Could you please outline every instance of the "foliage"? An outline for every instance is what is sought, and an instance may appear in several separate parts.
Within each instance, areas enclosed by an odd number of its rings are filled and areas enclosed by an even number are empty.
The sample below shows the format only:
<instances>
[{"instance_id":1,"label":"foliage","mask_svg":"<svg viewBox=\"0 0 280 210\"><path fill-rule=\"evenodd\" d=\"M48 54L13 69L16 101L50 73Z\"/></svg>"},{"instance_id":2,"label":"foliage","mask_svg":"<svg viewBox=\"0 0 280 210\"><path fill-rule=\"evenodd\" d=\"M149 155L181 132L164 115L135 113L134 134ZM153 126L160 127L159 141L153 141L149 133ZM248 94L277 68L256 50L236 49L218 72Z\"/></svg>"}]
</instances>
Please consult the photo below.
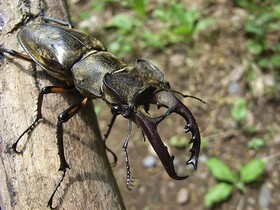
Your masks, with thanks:
<instances>
[{"instance_id":1,"label":"foliage","mask_svg":"<svg viewBox=\"0 0 280 210\"><path fill-rule=\"evenodd\" d=\"M264 172L264 162L259 159L253 159L244 165L243 164L238 172L231 171L228 166L220 160L216 158L210 158L206 163L207 166L211 173L219 182L218 184L209 189L204 198L204 205L207 207L211 207L216 204L226 201L229 198L233 191L234 187L243 192L246 184L252 183L257 181L261 177Z\"/></svg>"},{"instance_id":2,"label":"foliage","mask_svg":"<svg viewBox=\"0 0 280 210\"><path fill-rule=\"evenodd\" d=\"M162 49L168 45L177 43L182 42L190 42L193 36L203 31L215 22L209 18L203 18L196 10L192 9L185 9L183 5L179 3L173 1L169 1L165 7L161 7L155 8L152 14L151 18L157 20L161 26L157 32L148 29L144 29L142 47L151 46Z\"/></svg>"},{"instance_id":3,"label":"foliage","mask_svg":"<svg viewBox=\"0 0 280 210\"><path fill-rule=\"evenodd\" d=\"M177 148L183 148L181 149L188 147L189 145L188 140L187 142L185 137L180 137L177 135L175 135L171 137L169 141L170 145Z\"/></svg>"},{"instance_id":4,"label":"foliage","mask_svg":"<svg viewBox=\"0 0 280 210\"><path fill-rule=\"evenodd\" d=\"M247 109L247 103L246 99L242 98L238 98L240 99L235 100L232 107L231 111L231 115L233 119L239 122L240 121L246 117Z\"/></svg>"},{"instance_id":5,"label":"foliage","mask_svg":"<svg viewBox=\"0 0 280 210\"><path fill-rule=\"evenodd\" d=\"M175 1L168 1L153 8L149 8L149 12L147 12L148 0L126 0L124 1L110 0L104 1L95 1L95 2L91 9L94 11L100 11L104 10L106 6L115 5L121 8L122 12L114 16L107 27L108 32L105 34L110 34L108 43L108 49L112 52L119 55L121 57L132 52L132 49L151 47L158 50L163 50L166 46L181 43L190 43L193 39L196 36L207 29L211 25L214 23L213 19L207 17L203 17L201 13L194 9L184 7L183 4ZM80 18L82 20L90 18L89 12L80 12Z\"/></svg>"},{"instance_id":6,"label":"foliage","mask_svg":"<svg viewBox=\"0 0 280 210\"><path fill-rule=\"evenodd\" d=\"M249 149L253 149L256 150L262 148L265 144L264 140L260 138L255 138L255 137L253 138L249 141L247 145Z\"/></svg>"},{"instance_id":7,"label":"foliage","mask_svg":"<svg viewBox=\"0 0 280 210\"><path fill-rule=\"evenodd\" d=\"M255 61L258 65L260 67L264 69L273 68L280 68L280 46L279 35L280 13L280 5L278 0L269 0L265 1L255 0L236 0L237 5L241 7L246 10L248 14L244 29L248 36L247 47L248 51L254 56Z\"/></svg>"}]
</instances>

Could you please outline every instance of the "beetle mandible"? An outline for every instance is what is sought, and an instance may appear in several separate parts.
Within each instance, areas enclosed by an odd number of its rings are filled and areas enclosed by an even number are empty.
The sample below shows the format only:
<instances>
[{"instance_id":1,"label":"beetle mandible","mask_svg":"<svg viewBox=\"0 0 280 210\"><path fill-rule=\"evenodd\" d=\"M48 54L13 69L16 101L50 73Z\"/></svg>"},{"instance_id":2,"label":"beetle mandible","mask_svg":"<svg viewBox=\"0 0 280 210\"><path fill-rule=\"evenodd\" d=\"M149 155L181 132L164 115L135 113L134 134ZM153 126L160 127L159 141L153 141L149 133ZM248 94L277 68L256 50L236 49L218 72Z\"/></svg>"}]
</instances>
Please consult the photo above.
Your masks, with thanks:
<instances>
[{"instance_id":1,"label":"beetle mandible","mask_svg":"<svg viewBox=\"0 0 280 210\"><path fill-rule=\"evenodd\" d=\"M60 80L66 81L68 85L63 87L55 86L49 86L42 88L39 94L37 108L37 116L34 122L24 131L13 145L12 148L17 152L17 145L23 135L29 132L42 117L41 109L44 95L50 93L57 93L68 92L76 89L81 93L83 97L81 101L65 110L58 116L57 129L57 141L60 164L59 170L64 172L62 178L53 192L49 200L48 205L52 207L53 198L57 190L65 175L66 171L69 166L65 158L63 144L63 128L62 124L66 122L78 112L89 100L99 98L105 101L111 110L113 117L108 132L104 135L107 138L115 120L116 116L121 115L129 120L130 126L132 121L141 128L144 134L150 142L169 176L174 179L179 180L187 178L189 176L180 176L176 173L173 162L174 156L170 155L166 147L162 141L157 130L158 124L173 112L184 118L186 125L184 129L185 133L191 132L192 136L188 143L193 143L190 151L191 155L186 164L191 164L196 170L200 148L200 134L198 126L191 112L174 94L179 92L171 90L168 82L164 81L164 75L160 69L147 60L139 59L136 61L134 66L129 66L121 60L106 50L103 44L98 40L86 34L62 25L45 23L35 25L24 26L17 35L18 40L21 45L27 54L22 54L13 50L0 47L0 52L9 54L16 57L27 61L36 63L52 76ZM128 143L131 126L123 145L127 171L126 185L129 189L131 178L127 150ZM158 117L153 117L148 114L150 104L154 104L158 106L167 108L166 113Z\"/></svg>"}]
</instances>

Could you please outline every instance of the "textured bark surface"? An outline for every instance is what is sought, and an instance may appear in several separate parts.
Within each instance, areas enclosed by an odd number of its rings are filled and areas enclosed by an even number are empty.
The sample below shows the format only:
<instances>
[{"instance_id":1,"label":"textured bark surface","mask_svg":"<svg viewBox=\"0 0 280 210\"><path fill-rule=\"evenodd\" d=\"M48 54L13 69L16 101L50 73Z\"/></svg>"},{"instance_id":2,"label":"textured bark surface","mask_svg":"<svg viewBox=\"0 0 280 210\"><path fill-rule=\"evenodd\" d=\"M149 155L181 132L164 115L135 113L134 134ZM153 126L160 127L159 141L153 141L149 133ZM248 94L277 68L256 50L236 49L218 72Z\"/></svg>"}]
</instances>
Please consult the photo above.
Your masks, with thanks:
<instances>
[{"instance_id":1,"label":"textured bark surface","mask_svg":"<svg viewBox=\"0 0 280 210\"><path fill-rule=\"evenodd\" d=\"M0 55L0 132L0 209L47 209L47 203L54 188L63 173L58 171L59 165L59 158L57 154L56 135L56 122L58 114L76 102L78 98L76 93L50 94L45 97L43 104L43 115L45 119L29 134L24 136L19 147L24 149L22 154L16 154L9 148L17 138L34 120L38 93L40 88L49 85L66 85L48 76L37 67L36 73L30 63L18 59ZM101 137L93 107L91 103L64 125L64 145L67 159L71 169L67 171L66 176L54 199L54 204L61 202L59 209L125 209L102 143ZM37 16L39 12L38 1L11 0L5 1L0 0L0 43L3 47L23 52L16 38L16 34L22 25L35 23L41 20ZM64 1L46 0L48 7L46 12L48 16L66 20L67 15Z\"/></svg>"}]
</instances>

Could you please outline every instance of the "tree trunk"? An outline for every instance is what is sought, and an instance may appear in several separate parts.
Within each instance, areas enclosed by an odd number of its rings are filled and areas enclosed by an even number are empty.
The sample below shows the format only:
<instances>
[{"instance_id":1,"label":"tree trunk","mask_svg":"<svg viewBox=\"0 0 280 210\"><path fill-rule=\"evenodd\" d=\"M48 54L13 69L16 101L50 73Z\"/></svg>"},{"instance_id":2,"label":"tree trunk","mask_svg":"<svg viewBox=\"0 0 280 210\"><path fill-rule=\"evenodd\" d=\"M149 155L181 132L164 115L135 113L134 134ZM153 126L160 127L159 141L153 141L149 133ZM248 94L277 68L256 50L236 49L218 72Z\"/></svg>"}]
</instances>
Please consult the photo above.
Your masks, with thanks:
<instances>
[{"instance_id":1,"label":"tree trunk","mask_svg":"<svg viewBox=\"0 0 280 210\"><path fill-rule=\"evenodd\" d=\"M16 154L10 147L24 130L33 122L39 90L43 86L55 84L66 85L53 79L38 67L36 72L30 63L10 56L4 56L0 54L0 117L0 127L1 131L0 142L0 209L47 209L47 203L55 186L63 175L59 170L59 160L56 142L56 126L57 116L65 109L77 102L77 93L48 94L43 101L43 113L44 119L31 133L24 136L18 148L22 148L22 154ZM66 171L66 176L54 198L54 205L58 204L60 209L125 209L122 199L105 152L92 103L90 103L64 125L64 145L66 158L72 169ZM40 22L38 0L14 0L0 1L0 46L24 53L16 38L16 34L24 24L32 24ZM47 16L67 20L65 1L45 0L47 7Z\"/></svg>"}]
</instances>

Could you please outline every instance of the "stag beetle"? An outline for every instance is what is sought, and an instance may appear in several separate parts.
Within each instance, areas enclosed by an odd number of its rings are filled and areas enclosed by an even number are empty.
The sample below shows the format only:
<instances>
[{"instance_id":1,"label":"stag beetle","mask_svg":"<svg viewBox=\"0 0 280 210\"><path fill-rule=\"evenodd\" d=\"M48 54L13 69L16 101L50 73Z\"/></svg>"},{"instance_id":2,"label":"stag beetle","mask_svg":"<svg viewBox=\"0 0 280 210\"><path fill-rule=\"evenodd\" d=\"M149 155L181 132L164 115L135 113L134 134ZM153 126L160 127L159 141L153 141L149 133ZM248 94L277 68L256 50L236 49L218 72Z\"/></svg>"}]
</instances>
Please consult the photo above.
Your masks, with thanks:
<instances>
[{"instance_id":1,"label":"stag beetle","mask_svg":"<svg viewBox=\"0 0 280 210\"><path fill-rule=\"evenodd\" d=\"M59 170L63 171L63 175L57 186L54 190L49 200L48 204L51 208L54 195L62 181L69 166L64 156L63 139L63 128L62 124L66 122L78 112L89 100L93 99L100 98L106 102L111 110L113 117L108 131L105 135L105 139L107 138L115 120L116 116L121 115L129 120L130 124L133 122L142 129L144 136L146 136L162 163L166 171L171 178L178 180L182 180L188 177L188 175L182 176L177 175L173 164L174 156L171 156L161 139L157 129L158 124L173 112L183 117L186 122L185 133L191 132L192 136L188 143L193 143L190 151L191 155L186 164L191 164L196 170L200 148L200 134L198 126L191 112L175 95L180 93L171 89L168 82L164 81L164 75L160 69L147 60L142 59L138 59L133 67L129 66L121 60L106 50L103 44L98 40L76 30L60 25L53 23L42 23L35 25L25 26L17 33L17 38L27 55L11 50L4 48L0 48L0 52L9 54L16 57L27 61L36 63L52 76L59 79L67 82L68 86L63 87L55 86L49 86L42 88L38 97L37 112L37 116L34 122L24 131L13 145L12 148L17 152L17 145L23 135L29 132L38 122L42 117L41 108L44 95L50 93L58 93L67 92L77 89L83 97L78 103L70 107L64 111L58 116L57 129L57 137L58 153L60 160L60 165ZM123 145L127 171L126 185L129 189L131 179L130 174L130 168L128 159L127 148L131 126L130 126L128 134ZM162 116L152 117L149 113L150 104L158 105L158 108L165 107L167 111Z\"/></svg>"}]
</instances>

